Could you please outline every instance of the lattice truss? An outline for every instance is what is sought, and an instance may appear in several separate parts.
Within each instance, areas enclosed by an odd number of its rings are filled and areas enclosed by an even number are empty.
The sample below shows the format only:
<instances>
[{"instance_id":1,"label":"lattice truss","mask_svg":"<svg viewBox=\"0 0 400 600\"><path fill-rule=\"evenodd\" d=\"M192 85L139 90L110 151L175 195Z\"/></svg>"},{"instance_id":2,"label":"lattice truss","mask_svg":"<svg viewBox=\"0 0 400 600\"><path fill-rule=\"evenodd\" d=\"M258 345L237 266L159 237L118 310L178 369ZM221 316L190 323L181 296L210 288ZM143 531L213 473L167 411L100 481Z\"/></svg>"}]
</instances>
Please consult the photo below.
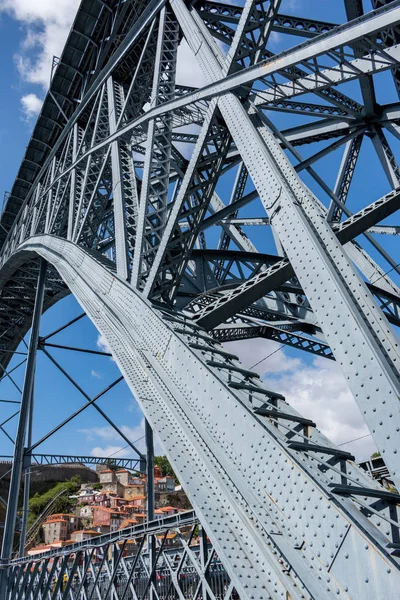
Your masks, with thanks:
<instances>
[{"instance_id":1,"label":"lattice truss","mask_svg":"<svg viewBox=\"0 0 400 600\"><path fill-rule=\"evenodd\" d=\"M71 290L109 343L119 367L164 446L226 570L231 585L242 598L395 598L399 588L399 495L384 490L355 465L353 457L328 441L307 416L300 416L279 393L266 390L256 374L243 367L219 342L263 337L337 361L398 489L400 485L398 450L400 419L399 343L394 328L400 325L399 265L389 252L400 230L393 216L400 205L400 170L393 150L400 139L400 1L373 0L372 11L365 14L360 0L344 0L344 24L327 23L285 14L284 0L229 2L169 0L83 0L64 52L54 70L51 86L17 179L2 215L1 293L0 302L2 368L30 323L38 254L54 265L46 282L45 308ZM27 597L43 583L45 558L13 575L14 597ZM352 196L352 182L359 178L357 165L372 189L379 168L387 179L380 198ZM180 75L190 52L198 73L192 87L181 84ZM70 586L64 594L60 583L51 597L76 598ZM18 596L18 585L19 577L32 586L26 596ZM377 84L383 77L388 97L382 104ZM71 572L81 570L77 553ZM168 599L150 582L155 596ZM110 597L118 598L111 579Z\"/></svg>"},{"instance_id":2,"label":"lattice truss","mask_svg":"<svg viewBox=\"0 0 400 600\"><path fill-rule=\"evenodd\" d=\"M211 600L238 598L233 583L228 576L218 555L211 546L193 511L188 511L183 516L164 518L162 523L128 528L110 535L101 536L95 543L87 545L75 544L62 556L54 552L28 562L21 560L14 563L12 577L16 588L24 588L25 597L40 598L54 597L77 598L85 597L106 598L140 598L149 597L151 593L160 598L196 598L207 597ZM149 539L153 543L157 557L157 570L152 567ZM32 578L31 571L36 575Z\"/></svg>"}]
</instances>

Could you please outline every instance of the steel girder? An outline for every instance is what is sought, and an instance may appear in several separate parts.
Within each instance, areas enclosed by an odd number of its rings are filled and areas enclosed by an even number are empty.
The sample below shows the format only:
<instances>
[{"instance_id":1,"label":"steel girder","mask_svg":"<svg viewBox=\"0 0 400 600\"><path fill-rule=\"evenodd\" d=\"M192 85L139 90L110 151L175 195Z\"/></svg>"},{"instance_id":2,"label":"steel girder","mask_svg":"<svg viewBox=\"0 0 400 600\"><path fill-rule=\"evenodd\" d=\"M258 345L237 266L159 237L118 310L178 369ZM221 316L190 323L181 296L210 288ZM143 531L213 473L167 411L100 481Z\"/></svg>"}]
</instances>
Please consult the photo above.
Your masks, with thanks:
<instances>
[{"instance_id":1,"label":"steel girder","mask_svg":"<svg viewBox=\"0 0 400 600\"><path fill-rule=\"evenodd\" d=\"M48 454L31 454L32 466L62 464L75 464L73 463L104 465L110 464L109 459L103 457L87 456L54 455ZM139 459L123 458L116 457L111 463L121 468L125 468L131 470L139 470ZM0 456L1 459L11 459L11 456Z\"/></svg>"},{"instance_id":2,"label":"steel girder","mask_svg":"<svg viewBox=\"0 0 400 600\"><path fill-rule=\"evenodd\" d=\"M111 599L152 597L161 598L207 597L211 600L237 597L234 585L192 510L182 514L164 518L144 525L125 528L123 531L94 538L88 543L75 543L64 553L55 552L13 561L10 586L12 598L31 598L35 600L51 596L58 598ZM157 565L153 568L146 538L150 533L155 541ZM108 565L111 556L112 568Z\"/></svg>"},{"instance_id":3,"label":"steel girder","mask_svg":"<svg viewBox=\"0 0 400 600\"><path fill-rule=\"evenodd\" d=\"M399 412L398 342L387 321L398 324L399 289L387 273L400 268L369 232L398 208L398 188L353 216L349 208L349 192L365 136L370 136L391 188L397 187L399 169L384 128L399 137L399 105L378 106L373 99L373 76L384 70L397 74L400 55L396 37L400 8L397 1L336 28L330 24L280 15L280 1L246 1L243 8L210 2L184 4L181 0L115 3L101 3L102 52L84 54L80 66L86 79L75 108L69 96L62 104L59 89L50 89L62 116L59 133L39 162L35 180L25 182L24 205L16 217L14 204L3 215L8 236L2 248L0 278L5 319L11 318L13 331L4 335L3 364L27 328L33 311L32 291L24 277L33 278L34 252L55 264L68 286L52 270L45 291L51 304L71 290L109 341L123 373L163 443L241 596L300 597L338 597L326 578L336 580L339 596L394 597L398 572L397 498L373 483L352 464L350 455L333 447L315 428L311 420L296 414L279 394L262 391L254 377L191 320L179 310L195 306L215 317L213 302L231 307L216 322L232 317L234 324L221 326L214 334L221 339L265 336L338 361L391 471L396 478ZM255 200L265 208L278 253L274 259L257 253L238 212ZM177 46L182 35L192 49L208 83L200 89L175 85ZM315 163L343 143L346 149L333 192L314 169ZM296 27L308 41L276 57L265 47L271 30L294 33ZM281 131L267 118L265 109L324 118ZM313 177L332 203L327 209L304 185L296 174L304 170ZM337 89L341 83L358 79L364 92L365 107ZM237 177L226 205L215 188L238 167ZM303 158L295 147L337 137L338 141ZM354 238L363 234L391 268L381 267ZM79 566L60 559L51 569L72 579ZM27 590L42 576L36 568L34 579L19 571ZM232 262L224 250L230 246L243 254ZM231 46L225 57L212 35ZM229 303L251 288L252 292L240 305ZM194 145L190 159L177 143ZM282 150L293 155L297 163L293 170ZM367 539L368 559L363 558L362 535ZM104 558L112 582L116 573ZM136 159L146 143L145 161ZM211 225L221 227L213 241ZM354 582L354 560L361 578ZM181 130L189 125L201 129L196 132ZM266 284L254 293L254 282ZM210 253L207 248L210 243L220 247ZM362 271L366 284L350 263ZM329 522L336 533L328 538ZM321 337L311 340L300 332ZM224 289L228 279L235 289ZM60 585L53 595L61 597Z\"/></svg>"},{"instance_id":4,"label":"steel girder","mask_svg":"<svg viewBox=\"0 0 400 600\"><path fill-rule=\"evenodd\" d=\"M400 419L400 408L398 401L400 390L399 372L396 365L400 358L397 354L397 340L378 319L373 326L375 341L371 337L371 328L377 308L372 297L360 281L353 285L355 273L325 220L308 189L303 185L267 127L257 128L257 114L249 116L238 99L230 93L219 99L219 107L254 183L269 217L274 219L274 227L293 267L318 318L327 340L341 365L365 419L374 431L378 446L384 454L396 481L398 465L396 445L398 423ZM196 15L192 16L180 0L173 2L174 10L194 52L196 52L205 75L210 83L223 75L216 56L216 47L208 43L202 31L204 26ZM366 344L370 350L359 356L360 360L348 361L348 349L344 339L349 337L349 331L354 341L359 336L366 351ZM372 374L360 378L360 371L366 373L369 365L377 360L383 369L377 374L375 399L370 395L366 398L363 388L375 378ZM376 411L382 402L382 394L392 407L386 419L377 418ZM286 265L283 261L281 269L277 266L272 267L273 272L285 271ZM325 289L326 298L321 304L320 285ZM388 386L384 393L381 386L384 379ZM318 272L318 283L311 275ZM342 329L346 332L342 338L338 332ZM332 322L332 309L337 316ZM331 306L329 311L325 301Z\"/></svg>"}]
</instances>

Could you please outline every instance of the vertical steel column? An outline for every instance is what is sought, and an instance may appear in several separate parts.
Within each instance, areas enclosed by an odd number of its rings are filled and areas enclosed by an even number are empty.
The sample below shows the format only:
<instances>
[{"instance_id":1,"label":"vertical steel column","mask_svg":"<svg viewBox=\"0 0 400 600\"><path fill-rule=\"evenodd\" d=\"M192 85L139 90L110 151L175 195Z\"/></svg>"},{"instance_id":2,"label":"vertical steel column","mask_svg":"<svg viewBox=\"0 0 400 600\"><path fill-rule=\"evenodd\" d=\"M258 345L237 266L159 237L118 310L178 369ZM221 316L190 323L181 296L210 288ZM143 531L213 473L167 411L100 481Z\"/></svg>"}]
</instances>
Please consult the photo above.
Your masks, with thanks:
<instances>
[{"instance_id":1,"label":"vertical steel column","mask_svg":"<svg viewBox=\"0 0 400 600\"><path fill-rule=\"evenodd\" d=\"M154 483L154 447L153 432L149 423L146 418L145 423L146 457L147 495L147 521L151 521L154 520L154 508L155 504ZM148 542L149 564L149 571L151 574L155 562L156 554L155 539L154 535L148 535ZM151 577L152 580L149 585L150 595L150 600L154 598L152 582L155 577Z\"/></svg>"},{"instance_id":2,"label":"vertical steel column","mask_svg":"<svg viewBox=\"0 0 400 600\"><path fill-rule=\"evenodd\" d=\"M146 464L147 486L147 517L148 521L154 520L154 507L155 503L154 488L154 451L153 432L150 425L146 419L145 422L145 428L146 450Z\"/></svg>"},{"instance_id":3,"label":"vertical steel column","mask_svg":"<svg viewBox=\"0 0 400 600\"><path fill-rule=\"evenodd\" d=\"M27 523L29 511L29 504L31 464L31 456L25 456L24 467L24 486L23 509L21 522L21 526L19 550L19 555L20 557L24 556L24 552L26 539ZM29 448L32 444L33 411L34 395L34 386L32 386L32 391L30 401L29 419L27 441L27 447Z\"/></svg>"},{"instance_id":4,"label":"vertical steel column","mask_svg":"<svg viewBox=\"0 0 400 600\"><path fill-rule=\"evenodd\" d=\"M38 343L40 321L43 305L45 287L46 267L46 261L41 258L36 294L31 333L28 352L27 363L21 402L19 422L15 442L14 455L8 500L8 505L5 524L1 558L3 564L11 558L17 513L18 499L22 471L24 458L25 441L29 416L31 408L32 395L36 361L36 354ZM7 573L4 571L0 580L0 598L6 598L6 591Z\"/></svg>"},{"instance_id":5,"label":"vertical steel column","mask_svg":"<svg viewBox=\"0 0 400 600\"><path fill-rule=\"evenodd\" d=\"M208 558L208 544L207 535L203 527L201 525L200 532L200 557L202 572L203 579L202 586L202 596L203 600L209 600L210 597L208 593L206 584L207 578L206 569Z\"/></svg>"}]
</instances>

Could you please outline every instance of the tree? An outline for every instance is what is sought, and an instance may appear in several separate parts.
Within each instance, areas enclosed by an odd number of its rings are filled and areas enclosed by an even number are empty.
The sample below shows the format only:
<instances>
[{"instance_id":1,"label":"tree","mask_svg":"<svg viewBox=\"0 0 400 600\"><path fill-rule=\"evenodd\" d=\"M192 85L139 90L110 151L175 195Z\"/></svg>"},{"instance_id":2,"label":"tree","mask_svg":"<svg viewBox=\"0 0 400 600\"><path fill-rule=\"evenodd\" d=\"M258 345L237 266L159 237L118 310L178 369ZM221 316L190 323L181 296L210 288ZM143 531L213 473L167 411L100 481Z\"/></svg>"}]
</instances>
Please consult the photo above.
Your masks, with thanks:
<instances>
[{"instance_id":1,"label":"tree","mask_svg":"<svg viewBox=\"0 0 400 600\"><path fill-rule=\"evenodd\" d=\"M116 462L116 459L110 459L112 458L105 460L105 466L109 469L115 471L119 469L119 468Z\"/></svg>"},{"instance_id":2,"label":"tree","mask_svg":"<svg viewBox=\"0 0 400 600\"><path fill-rule=\"evenodd\" d=\"M154 456L154 465L158 466L160 468L162 476L169 476L174 477L176 485L180 483L176 475L173 470L171 465L168 460L166 456Z\"/></svg>"},{"instance_id":3,"label":"tree","mask_svg":"<svg viewBox=\"0 0 400 600\"><path fill-rule=\"evenodd\" d=\"M79 487L81 484L81 476L79 475L75 475L71 477L70 482L77 487Z\"/></svg>"},{"instance_id":4,"label":"tree","mask_svg":"<svg viewBox=\"0 0 400 600\"><path fill-rule=\"evenodd\" d=\"M371 456L371 458L376 458L381 457L381 453L379 452L374 452Z\"/></svg>"}]
</instances>

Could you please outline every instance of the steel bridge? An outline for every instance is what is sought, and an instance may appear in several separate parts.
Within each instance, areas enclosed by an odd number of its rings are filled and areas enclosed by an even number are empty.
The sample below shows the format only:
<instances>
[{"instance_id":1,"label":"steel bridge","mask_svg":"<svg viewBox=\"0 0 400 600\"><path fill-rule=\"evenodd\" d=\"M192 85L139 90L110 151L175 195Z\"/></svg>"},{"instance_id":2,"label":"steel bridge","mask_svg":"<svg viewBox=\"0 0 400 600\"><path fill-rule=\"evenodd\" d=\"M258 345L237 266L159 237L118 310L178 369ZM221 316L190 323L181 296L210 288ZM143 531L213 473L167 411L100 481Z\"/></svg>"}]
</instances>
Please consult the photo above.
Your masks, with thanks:
<instances>
[{"instance_id":1,"label":"steel bridge","mask_svg":"<svg viewBox=\"0 0 400 600\"><path fill-rule=\"evenodd\" d=\"M395 599L400 588L399 495L382 487L354 462L354 457L328 440L308 415L300 415L277 390L266 390L260 378L220 343L262 337L337 362L396 486L399 491L400 348L396 330L400 322L399 263L390 251L400 230L392 216L400 206L400 169L393 150L400 139L400 0L343 0L344 23L332 23L286 14L285 0L228 2L169 0L82 0L62 55L54 62L51 84L12 189L6 197L0 225L0 363L3 377L12 377L9 361L27 332L31 329L16 435L2 551L0 597L10 599L171 598L216 599ZM39 446L62 425L37 442L31 439L35 356L42 351L62 370L51 353L50 336L40 336L40 314L71 293L109 345L122 377L133 392L146 418L147 454L137 458L152 473L152 429L157 435L195 510L164 521L152 521L154 506L149 495L148 523L41 555L24 557L29 471ZM371 190L380 169L386 179L379 197L356 197L351 191L366 148L371 152L362 175ZM180 81L181 65L190 52L200 74L190 87ZM86 404L70 418L91 405L116 429L110 414L80 388ZM25 483L24 513L17 515L22 475ZM15 537L17 518L21 518L20 537ZM168 540L177 538L179 548L171 549ZM19 558L12 552L19 539Z\"/></svg>"}]
</instances>

